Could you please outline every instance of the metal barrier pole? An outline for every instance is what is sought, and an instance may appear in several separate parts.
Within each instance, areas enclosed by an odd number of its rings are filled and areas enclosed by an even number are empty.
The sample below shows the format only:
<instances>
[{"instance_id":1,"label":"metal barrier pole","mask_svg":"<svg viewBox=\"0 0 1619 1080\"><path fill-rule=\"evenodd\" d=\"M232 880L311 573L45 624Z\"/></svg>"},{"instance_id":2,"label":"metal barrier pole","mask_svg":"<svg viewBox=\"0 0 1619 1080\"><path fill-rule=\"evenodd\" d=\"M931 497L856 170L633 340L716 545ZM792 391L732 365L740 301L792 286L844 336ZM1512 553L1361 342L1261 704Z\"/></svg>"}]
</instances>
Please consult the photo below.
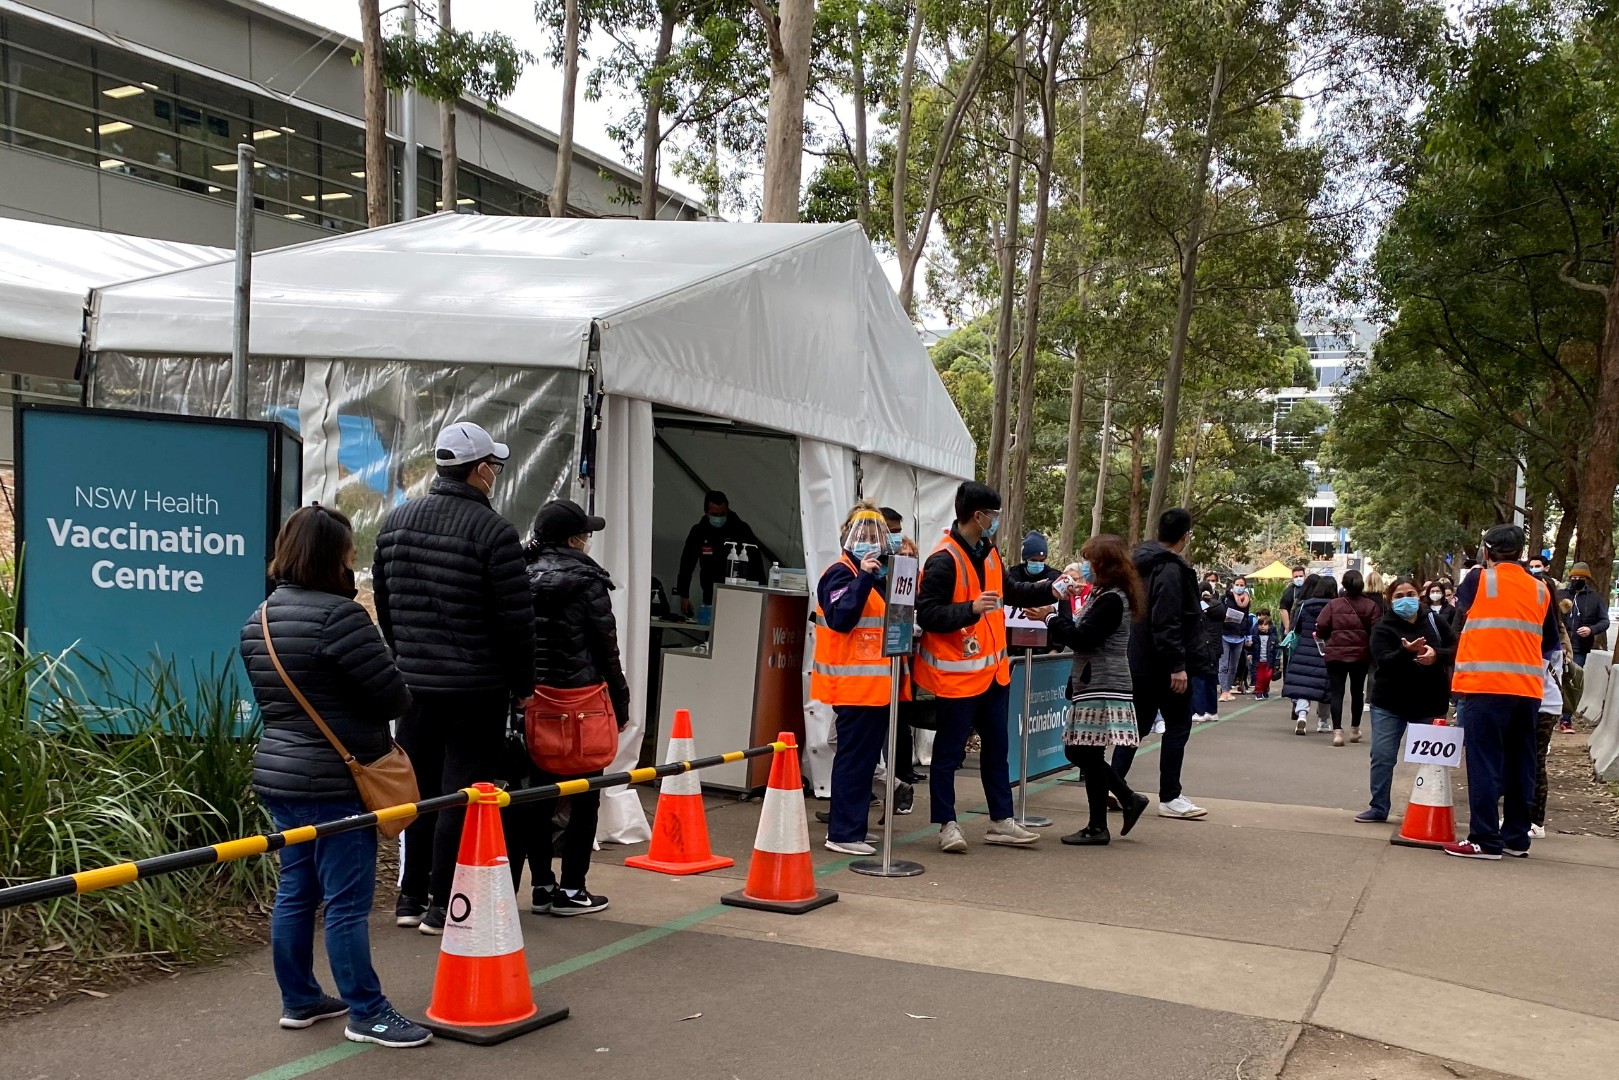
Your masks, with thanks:
<instances>
[{"instance_id":1,"label":"metal barrier pole","mask_svg":"<svg viewBox=\"0 0 1619 1080\"><path fill-rule=\"evenodd\" d=\"M1042 828L1054 825L1053 819L1039 815L1029 815L1026 811L1030 733L1032 722L1032 698L1033 650L1025 647L1023 651L1024 684L1022 720L1020 726L1020 764L1016 819L1019 824L1025 827Z\"/></svg>"},{"instance_id":2,"label":"metal barrier pole","mask_svg":"<svg viewBox=\"0 0 1619 1080\"><path fill-rule=\"evenodd\" d=\"M924 866L918 862L892 859L893 818L897 765L897 733L902 675L901 657L891 657L891 697L889 709L885 776L886 781L881 860L861 859L850 864L849 869L862 875L882 877L913 877L924 873Z\"/></svg>"},{"instance_id":3,"label":"metal barrier pole","mask_svg":"<svg viewBox=\"0 0 1619 1080\"><path fill-rule=\"evenodd\" d=\"M251 311L251 269L254 229L254 191L256 160L256 150L251 143L242 143L237 148L237 193L235 227L235 259L231 380L231 416L238 420L247 418L248 400L249 327Z\"/></svg>"}]
</instances>

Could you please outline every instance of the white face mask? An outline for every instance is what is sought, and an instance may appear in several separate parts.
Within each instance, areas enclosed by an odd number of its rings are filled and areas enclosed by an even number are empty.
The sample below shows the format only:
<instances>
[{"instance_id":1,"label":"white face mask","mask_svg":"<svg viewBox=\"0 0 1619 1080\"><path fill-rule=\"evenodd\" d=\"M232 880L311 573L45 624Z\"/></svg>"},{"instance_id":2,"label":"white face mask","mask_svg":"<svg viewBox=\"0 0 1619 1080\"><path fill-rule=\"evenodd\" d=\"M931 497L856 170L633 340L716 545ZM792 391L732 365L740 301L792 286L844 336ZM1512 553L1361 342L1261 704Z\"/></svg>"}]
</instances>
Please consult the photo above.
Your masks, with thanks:
<instances>
[{"instance_id":1,"label":"white face mask","mask_svg":"<svg viewBox=\"0 0 1619 1080\"><path fill-rule=\"evenodd\" d=\"M1302 586L1306 580L1304 576L1300 575L1293 577L1293 584L1296 586Z\"/></svg>"}]
</instances>

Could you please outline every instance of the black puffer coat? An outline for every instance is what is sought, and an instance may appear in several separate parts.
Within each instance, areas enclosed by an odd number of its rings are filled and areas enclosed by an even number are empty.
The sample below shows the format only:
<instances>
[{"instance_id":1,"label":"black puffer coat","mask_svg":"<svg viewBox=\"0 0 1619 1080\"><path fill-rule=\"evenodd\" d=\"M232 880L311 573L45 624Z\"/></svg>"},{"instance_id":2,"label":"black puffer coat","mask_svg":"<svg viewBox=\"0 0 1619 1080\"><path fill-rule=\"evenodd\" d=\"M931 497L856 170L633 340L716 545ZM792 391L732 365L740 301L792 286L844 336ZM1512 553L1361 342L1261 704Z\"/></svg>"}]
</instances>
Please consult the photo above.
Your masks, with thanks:
<instances>
[{"instance_id":1,"label":"black puffer coat","mask_svg":"<svg viewBox=\"0 0 1619 1080\"><path fill-rule=\"evenodd\" d=\"M1329 601L1323 598L1304 600L1295 606L1293 616L1293 630L1297 636L1297 643L1287 661L1282 694L1290 698L1321 702L1329 699L1329 682L1325 657L1314 636L1319 617Z\"/></svg>"},{"instance_id":2,"label":"black puffer coat","mask_svg":"<svg viewBox=\"0 0 1619 1080\"><path fill-rule=\"evenodd\" d=\"M493 510L486 496L470 485L441 477L434 479L429 494L397 508L386 517L377 540L373 582L378 622L413 693L454 692L504 689L526 698L533 686L533 615L517 529Z\"/></svg>"},{"instance_id":3,"label":"black puffer coat","mask_svg":"<svg viewBox=\"0 0 1619 1080\"><path fill-rule=\"evenodd\" d=\"M1156 680L1184 671L1190 675L1212 675L1213 671L1204 669L1199 656L1199 642L1204 632L1195 573L1182 557L1157 542L1147 542L1137 547L1132 557L1147 593L1146 611L1138 616L1132 629L1129 650L1132 673L1137 680Z\"/></svg>"},{"instance_id":4,"label":"black puffer coat","mask_svg":"<svg viewBox=\"0 0 1619 1080\"><path fill-rule=\"evenodd\" d=\"M371 763L391 748L389 722L407 712L410 694L368 613L352 599L282 583L266 601L272 642L288 675L335 734L361 763ZM298 704L277 673L265 645L257 608L241 630L241 653L265 727L254 757L253 786L261 796L288 798L331 798L358 797L352 776L335 749Z\"/></svg>"},{"instance_id":5,"label":"black puffer coat","mask_svg":"<svg viewBox=\"0 0 1619 1080\"><path fill-rule=\"evenodd\" d=\"M608 572L584 552L562 545L547 544L532 553L528 569L534 627L535 683L562 689L587 687L606 681L615 716L622 727L630 719L630 692L622 667L610 594L613 587Z\"/></svg>"}]
</instances>

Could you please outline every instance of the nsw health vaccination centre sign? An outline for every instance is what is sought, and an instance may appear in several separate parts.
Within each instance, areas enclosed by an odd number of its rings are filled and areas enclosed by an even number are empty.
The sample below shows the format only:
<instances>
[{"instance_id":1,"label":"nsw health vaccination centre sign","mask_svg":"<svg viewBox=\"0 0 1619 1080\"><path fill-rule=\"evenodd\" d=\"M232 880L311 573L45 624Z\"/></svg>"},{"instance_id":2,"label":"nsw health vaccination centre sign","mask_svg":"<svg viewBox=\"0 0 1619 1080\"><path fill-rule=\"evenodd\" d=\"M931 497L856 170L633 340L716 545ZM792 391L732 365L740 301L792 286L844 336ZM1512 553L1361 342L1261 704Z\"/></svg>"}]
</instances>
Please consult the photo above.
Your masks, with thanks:
<instances>
[{"instance_id":1,"label":"nsw health vaccination centre sign","mask_svg":"<svg viewBox=\"0 0 1619 1080\"><path fill-rule=\"evenodd\" d=\"M53 655L64 655L90 701L105 705L140 697L158 662L171 663L186 697L192 699L199 684L238 676L231 663L243 623L267 594L267 567L279 523L300 501L301 452L296 436L278 424L92 409L26 405L19 409L16 424L17 536L21 565L19 618L32 648Z\"/></svg>"}]
</instances>

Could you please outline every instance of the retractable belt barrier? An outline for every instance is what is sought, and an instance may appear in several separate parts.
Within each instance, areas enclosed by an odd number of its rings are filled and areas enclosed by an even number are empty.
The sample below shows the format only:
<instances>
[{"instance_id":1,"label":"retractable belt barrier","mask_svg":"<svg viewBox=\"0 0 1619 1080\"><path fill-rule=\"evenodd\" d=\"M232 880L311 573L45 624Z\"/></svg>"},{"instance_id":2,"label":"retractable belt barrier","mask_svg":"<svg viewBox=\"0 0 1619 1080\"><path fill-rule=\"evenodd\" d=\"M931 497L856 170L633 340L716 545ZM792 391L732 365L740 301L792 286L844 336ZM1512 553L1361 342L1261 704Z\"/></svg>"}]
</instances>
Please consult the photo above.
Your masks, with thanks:
<instances>
[{"instance_id":1,"label":"retractable belt barrier","mask_svg":"<svg viewBox=\"0 0 1619 1080\"><path fill-rule=\"evenodd\" d=\"M492 801L502 806L568 796L613 786L643 784L660 778L795 749L784 741L687 761L669 762L655 766L512 791L500 790L490 799L472 786L438 797L390 807L314 825L236 839L216 844L0 888L0 909L77 894L82 894L178 871L218 864L372 826L382 822L466 806L479 801Z\"/></svg>"}]
</instances>

